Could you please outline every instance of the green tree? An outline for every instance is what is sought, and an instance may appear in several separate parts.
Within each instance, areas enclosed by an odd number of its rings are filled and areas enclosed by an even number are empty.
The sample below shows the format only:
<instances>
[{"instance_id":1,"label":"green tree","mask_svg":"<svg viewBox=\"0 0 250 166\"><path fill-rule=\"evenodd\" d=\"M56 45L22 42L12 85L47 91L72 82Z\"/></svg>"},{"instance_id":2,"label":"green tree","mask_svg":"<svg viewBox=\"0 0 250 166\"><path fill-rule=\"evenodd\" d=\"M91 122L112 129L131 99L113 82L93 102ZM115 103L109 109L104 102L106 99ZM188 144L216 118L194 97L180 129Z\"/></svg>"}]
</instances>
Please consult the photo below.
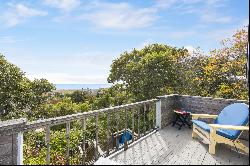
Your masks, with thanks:
<instances>
[{"instance_id":1,"label":"green tree","mask_svg":"<svg viewBox=\"0 0 250 166\"><path fill-rule=\"evenodd\" d=\"M25 73L19 68L13 64L9 63L1 53L0 55L0 109L1 119L17 118L22 117L27 117L32 116L32 110L33 110L41 106L41 104L45 103L47 99L46 93L51 92L55 87L45 79L39 79L41 80L36 79L32 81L25 77Z\"/></svg>"},{"instance_id":2,"label":"green tree","mask_svg":"<svg viewBox=\"0 0 250 166\"><path fill-rule=\"evenodd\" d=\"M248 33L246 29L241 29L236 32L231 38L226 39L221 42L222 46L220 49L213 49L208 56L203 53L199 52L195 55L186 58L185 62L183 66L184 67L182 77L186 82L185 87L187 88L181 88L183 91L179 93L185 93L191 95L196 95L216 97L229 98L243 99L247 99L247 87L246 80L243 78L246 74L246 60L247 44L248 38L247 40Z\"/></svg>"},{"instance_id":3,"label":"green tree","mask_svg":"<svg viewBox=\"0 0 250 166\"><path fill-rule=\"evenodd\" d=\"M133 99L128 92L127 92L125 87L121 84L115 84L109 88L99 89L97 92L96 97L93 103L93 109L97 109L106 108L112 106L116 106L128 103L130 103L134 100Z\"/></svg>"},{"instance_id":4,"label":"green tree","mask_svg":"<svg viewBox=\"0 0 250 166\"><path fill-rule=\"evenodd\" d=\"M180 80L179 74L180 72L181 63L186 56L188 56L188 53L186 49L173 47L167 45L155 44L151 44L140 50L135 49L130 52L123 52L118 59L114 60L111 66L110 74L107 81L113 83L121 81L125 86L128 92L131 93L136 100L143 100L153 98L163 93L167 89L171 93L175 92L175 88Z\"/></svg>"},{"instance_id":5,"label":"green tree","mask_svg":"<svg viewBox=\"0 0 250 166\"><path fill-rule=\"evenodd\" d=\"M92 93L90 92L92 91L79 90L75 90L75 91L69 94L66 94L66 96L70 97L73 102L78 103L88 101L92 101L94 97Z\"/></svg>"},{"instance_id":6,"label":"green tree","mask_svg":"<svg viewBox=\"0 0 250 166\"><path fill-rule=\"evenodd\" d=\"M205 81L204 79L203 81L204 75L205 73L204 68L208 63L208 56L204 55L204 53L199 48L195 50L191 56L189 56L183 61L181 71L179 74L179 77L181 77L182 81L180 81L178 87L177 87L179 95L180 94L184 94L192 95L197 96L195 95L206 96L207 94L207 85Z\"/></svg>"},{"instance_id":7,"label":"green tree","mask_svg":"<svg viewBox=\"0 0 250 166\"><path fill-rule=\"evenodd\" d=\"M70 98L66 97L65 98L58 102L59 103L51 104L45 104L36 114L36 118L48 118L62 116L68 115L76 113L89 111L89 105L86 101L86 103L74 103ZM33 116L35 116L34 114Z\"/></svg>"},{"instance_id":8,"label":"green tree","mask_svg":"<svg viewBox=\"0 0 250 166\"><path fill-rule=\"evenodd\" d=\"M241 29L236 32L233 36L222 41L222 49L215 50L211 53L212 55L211 61L213 62L215 61L216 66L214 70L208 70L208 74L214 73L209 71L217 71L217 75L213 77L221 82L215 85L213 83L217 81L212 80L210 83L216 88L215 96L219 96L225 98L229 98L246 99L248 98L247 83L245 78L246 74L246 66L247 60L246 56L247 52L248 34L247 29ZM209 68L211 66L211 65L207 67Z\"/></svg>"}]
</instances>

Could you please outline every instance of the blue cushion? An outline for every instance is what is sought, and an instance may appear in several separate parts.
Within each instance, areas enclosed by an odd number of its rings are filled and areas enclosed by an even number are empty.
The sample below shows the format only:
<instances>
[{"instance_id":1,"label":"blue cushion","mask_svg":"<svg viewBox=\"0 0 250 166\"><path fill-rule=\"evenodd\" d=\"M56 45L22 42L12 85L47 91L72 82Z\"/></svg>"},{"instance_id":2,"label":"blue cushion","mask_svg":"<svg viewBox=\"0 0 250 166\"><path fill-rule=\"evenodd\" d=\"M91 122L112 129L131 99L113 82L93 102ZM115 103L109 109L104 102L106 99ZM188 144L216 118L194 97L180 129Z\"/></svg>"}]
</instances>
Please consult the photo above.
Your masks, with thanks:
<instances>
[{"instance_id":1,"label":"blue cushion","mask_svg":"<svg viewBox=\"0 0 250 166\"><path fill-rule=\"evenodd\" d=\"M204 130L208 132L210 132L210 128L208 124L202 121L198 120L192 120L192 122Z\"/></svg>"},{"instance_id":2,"label":"blue cushion","mask_svg":"<svg viewBox=\"0 0 250 166\"><path fill-rule=\"evenodd\" d=\"M192 122L204 130L210 133L210 126L206 123L202 121L196 120L192 120ZM238 138L233 135L224 130L220 129L217 129L216 132L217 134L230 139L235 139Z\"/></svg>"},{"instance_id":3,"label":"blue cushion","mask_svg":"<svg viewBox=\"0 0 250 166\"><path fill-rule=\"evenodd\" d=\"M247 104L243 103L236 103L229 105L223 109L219 115L218 116L214 123L217 124L225 125L244 126L248 123L249 119L249 107ZM218 134L225 137L231 139L237 139L241 132L240 130L233 130L221 129L217 129L217 134ZM201 128L207 131L208 132L210 132L210 127L204 122L197 120L192 120L193 124L194 123Z\"/></svg>"},{"instance_id":4,"label":"blue cushion","mask_svg":"<svg viewBox=\"0 0 250 166\"><path fill-rule=\"evenodd\" d=\"M120 138L119 141L120 144L124 144L125 140L125 136L127 141L132 140L132 132L131 134L128 130L125 134L123 133Z\"/></svg>"},{"instance_id":5,"label":"blue cushion","mask_svg":"<svg viewBox=\"0 0 250 166\"><path fill-rule=\"evenodd\" d=\"M226 125L243 126L247 125L247 124L249 121L249 107L247 104L243 103L235 103L230 105L229 105L223 109L214 123L217 124ZM235 138L236 138L240 135L241 131L239 130L231 130L221 129L224 131L228 133L234 137Z\"/></svg>"}]
</instances>

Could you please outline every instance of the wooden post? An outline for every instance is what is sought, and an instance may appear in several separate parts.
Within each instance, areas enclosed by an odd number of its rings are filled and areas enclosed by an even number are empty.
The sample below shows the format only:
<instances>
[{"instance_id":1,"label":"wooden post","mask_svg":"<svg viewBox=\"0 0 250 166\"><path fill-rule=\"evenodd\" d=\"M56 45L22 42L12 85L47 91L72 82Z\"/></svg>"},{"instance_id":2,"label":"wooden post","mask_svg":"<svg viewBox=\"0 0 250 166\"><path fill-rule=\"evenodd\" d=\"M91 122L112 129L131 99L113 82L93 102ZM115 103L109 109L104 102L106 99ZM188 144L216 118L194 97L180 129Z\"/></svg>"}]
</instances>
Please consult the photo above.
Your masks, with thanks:
<instances>
[{"instance_id":1,"label":"wooden post","mask_svg":"<svg viewBox=\"0 0 250 166\"><path fill-rule=\"evenodd\" d=\"M23 165L23 132L19 132L17 138L17 149L18 147L17 151L18 149L17 158L17 165Z\"/></svg>"},{"instance_id":2,"label":"wooden post","mask_svg":"<svg viewBox=\"0 0 250 166\"><path fill-rule=\"evenodd\" d=\"M159 129L161 129L161 99L159 99L156 103L156 127Z\"/></svg>"}]
</instances>

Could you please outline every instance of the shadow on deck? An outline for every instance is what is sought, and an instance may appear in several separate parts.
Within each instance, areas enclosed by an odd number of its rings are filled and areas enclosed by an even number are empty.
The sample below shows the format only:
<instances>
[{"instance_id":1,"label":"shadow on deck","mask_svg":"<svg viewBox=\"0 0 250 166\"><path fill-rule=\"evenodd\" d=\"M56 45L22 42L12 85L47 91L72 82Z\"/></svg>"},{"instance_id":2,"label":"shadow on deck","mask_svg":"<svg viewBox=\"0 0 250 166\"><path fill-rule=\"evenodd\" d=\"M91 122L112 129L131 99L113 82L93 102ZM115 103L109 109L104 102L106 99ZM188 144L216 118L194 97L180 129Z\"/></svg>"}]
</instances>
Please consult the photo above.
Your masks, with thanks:
<instances>
[{"instance_id":1,"label":"shadow on deck","mask_svg":"<svg viewBox=\"0 0 250 166\"><path fill-rule=\"evenodd\" d=\"M216 149L216 154L211 156L208 152L208 145L197 139L192 139L191 134L192 130L184 127L180 131L175 127L169 126L165 128L147 136L141 140L134 144L129 147L127 151L121 151L109 157L112 160L118 162L122 164L131 165L139 164L148 165L154 164L155 165L193 165L191 164L198 165L249 165L249 156L244 154L237 153L234 149L227 146L223 144L217 144Z\"/></svg>"}]
</instances>

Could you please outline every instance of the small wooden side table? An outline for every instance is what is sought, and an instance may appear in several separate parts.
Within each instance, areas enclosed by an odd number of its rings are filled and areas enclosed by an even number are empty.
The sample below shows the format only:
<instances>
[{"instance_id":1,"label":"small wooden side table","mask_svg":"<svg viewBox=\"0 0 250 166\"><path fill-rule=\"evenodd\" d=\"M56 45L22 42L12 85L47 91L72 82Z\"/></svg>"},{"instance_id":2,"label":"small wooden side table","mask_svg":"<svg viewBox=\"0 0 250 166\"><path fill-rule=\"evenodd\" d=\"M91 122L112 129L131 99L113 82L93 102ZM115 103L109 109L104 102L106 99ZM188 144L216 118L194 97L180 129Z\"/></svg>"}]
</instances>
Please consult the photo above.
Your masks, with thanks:
<instances>
[{"instance_id":1,"label":"small wooden side table","mask_svg":"<svg viewBox=\"0 0 250 166\"><path fill-rule=\"evenodd\" d=\"M189 121L188 123L190 116L191 112L186 111L182 109L175 109L174 111L176 116L174 121L172 122L172 126L178 125L179 127L178 129L180 130L182 126L183 126L187 125L191 130L191 125Z\"/></svg>"}]
</instances>

